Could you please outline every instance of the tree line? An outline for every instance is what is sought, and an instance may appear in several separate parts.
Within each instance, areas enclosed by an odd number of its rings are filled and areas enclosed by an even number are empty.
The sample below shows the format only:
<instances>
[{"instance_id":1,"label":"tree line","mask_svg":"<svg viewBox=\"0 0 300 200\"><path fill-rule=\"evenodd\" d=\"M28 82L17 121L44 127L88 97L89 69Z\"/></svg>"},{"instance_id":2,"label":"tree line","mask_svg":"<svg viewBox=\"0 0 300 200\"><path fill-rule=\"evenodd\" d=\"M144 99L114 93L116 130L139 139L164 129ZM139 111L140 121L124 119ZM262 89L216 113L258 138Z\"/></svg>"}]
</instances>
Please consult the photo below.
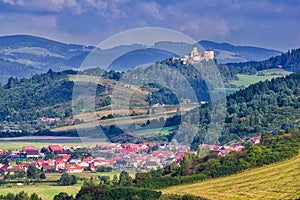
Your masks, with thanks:
<instances>
[{"instance_id":1,"label":"tree line","mask_svg":"<svg viewBox=\"0 0 300 200\"><path fill-rule=\"evenodd\" d=\"M279 67L289 71L295 72L299 72L300 70L300 49L294 49L292 50L275 57L271 57L271 58L264 61L260 61L260 62L253 61L241 63L228 63L227 66L232 67L234 68L236 73L253 74L254 74L258 71L275 68Z\"/></svg>"}]
</instances>

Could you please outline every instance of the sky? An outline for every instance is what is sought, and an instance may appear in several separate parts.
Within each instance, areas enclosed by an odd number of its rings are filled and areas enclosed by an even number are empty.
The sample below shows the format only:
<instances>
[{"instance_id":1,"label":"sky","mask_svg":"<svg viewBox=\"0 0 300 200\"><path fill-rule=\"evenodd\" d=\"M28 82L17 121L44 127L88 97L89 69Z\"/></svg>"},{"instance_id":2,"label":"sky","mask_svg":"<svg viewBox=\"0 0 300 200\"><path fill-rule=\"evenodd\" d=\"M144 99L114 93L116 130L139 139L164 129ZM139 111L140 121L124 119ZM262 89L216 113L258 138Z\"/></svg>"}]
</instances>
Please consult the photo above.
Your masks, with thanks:
<instances>
[{"instance_id":1,"label":"sky","mask_svg":"<svg viewBox=\"0 0 300 200\"><path fill-rule=\"evenodd\" d=\"M107 38L113 35L133 28L152 27L159 27L171 29L181 32L197 40L210 40L218 42L227 42L238 45L249 45L275 49L285 51L289 49L300 47L300 0L200 0L163 0L159 1L123 0L0 0L0 35L27 34L39 36L67 43L71 43L89 45L96 45Z\"/></svg>"}]
</instances>

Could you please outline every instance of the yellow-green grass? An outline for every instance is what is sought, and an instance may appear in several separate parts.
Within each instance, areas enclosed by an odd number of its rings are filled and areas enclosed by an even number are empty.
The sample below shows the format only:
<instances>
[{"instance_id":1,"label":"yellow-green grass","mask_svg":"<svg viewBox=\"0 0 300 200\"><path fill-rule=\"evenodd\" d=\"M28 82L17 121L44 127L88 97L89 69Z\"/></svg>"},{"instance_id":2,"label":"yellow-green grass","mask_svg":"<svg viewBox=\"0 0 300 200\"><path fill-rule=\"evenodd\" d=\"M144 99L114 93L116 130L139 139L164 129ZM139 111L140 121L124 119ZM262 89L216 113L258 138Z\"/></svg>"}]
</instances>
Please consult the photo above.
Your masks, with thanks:
<instances>
[{"instance_id":1,"label":"yellow-green grass","mask_svg":"<svg viewBox=\"0 0 300 200\"><path fill-rule=\"evenodd\" d=\"M275 75L273 74L280 75L288 75L292 73L290 72L280 68L272 68L274 69L263 70L258 72L265 74L263 75Z\"/></svg>"},{"instance_id":2,"label":"yellow-green grass","mask_svg":"<svg viewBox=\"0 0 300 200\"><path fill-rule=\"evenodd\" d=\"M239 79L239 80L232 81L229 83L236 85L237 87L241 87L242 86L246 87L252 84L254 84L260 81L271 80L273 78L280 77L280 75L268 75L264 76L250 75L239 74L237 75Z\"/></svg>"},{"instance_id":3,"label":"yellow-green grass","mask_svg":"<svg viewBox=\"0 0 300 200\"><path fill-rule=\"evenodd\" d=\"M141 135L151 135L156 134L167 135L171 132L175 130L177 126L173 126L169 127L165 127L161 128L149 129L139 131L135 131L134 134Z\"/></svg>"},{"instance_id":4,"label":"yellow-green grass","mask_svg":"<svg viewBox=\"0 0 300 200\"><path fill-rule=\"evenodd\" d=\"M238 200L255 199L294 199L300 196L300 154L297 157L278 163L254 169L248 170L239 174L229 176L205 181L188 185L184 185L167 188L161 191L165 194L191 194L204 197L215 200L219 199L226 200L226 199L230 200L234 199Z\"/></svg>"},{"instance_id":5,"label":"yellow-green grass","mask_svg":"<svg viewBox=\"0 0 300 200\"><path fill-rule=\"evenodd\" d=\"M274 69L269 69L260 71L255 75L251 75L237 74L239 80L229 82L239 87L242 86L246 87L252 84L256 83L260 81L270 80L273 78L275 78L288 75L292 73L283 69L277 68L272 68ZM260 76L258 74L264 74Z\"/></svg>"},{"instance_id":6,"label":"yellow-green grass","mask_svg":"<svg viewBox=\"0 0 300 200\"><path fill-rule=\"evenodd\" d=\"M169 117L174 116L177 112L177 106L168 106L170 107L165 107L161 109L161 112L158 107L155 111L157 113L150 116L148 114L144 114L136 116L126 116L103 120L99 120L97 125L107 126L116 124L116 122L119 124L124 125L133 123L145 123L148 119L152 120L153 119L158 119L162 117ZM85 129L90 128L95 126L95 122L90 120L88 120L84 123L83 123L75 125L64 126L52 129L52 131L56 132L63 131L72 131L78 129ZM192 110L196 106L191 104L192 105L186 105L183 109L183 111L187 111ZM137 109L137 113L142 113L142 109ZM78 118L83 119L83 118L78 117ZM144 113L146 113L146 109L145 111Z\"/></svg>"},{"instance_id":7,"label":"yellow-green grass","mask_svg":"<svg viewBox=\"0 0 300 200\"><path fill-rule=\"evenodd\" d=\"M21 150L23 146L33 146L37 149L41 149L43 147L47 147L51 144L66 145L70 147L73 146L84 146L84 147L92 145L94 146L98 143L89 142L91 143L83 143L79 142L75 143L70 143L64 142L60 143L54 142L55 143L47 142L37 142L31 141L33 142L21 141L0 141L0 148L8 150L8 149L15 150Z\"/></svg>"},{"instance_id":8,"label":"yellow-green grass","mask_svg":"<svg viewBox=\"0 0 300 200\"><path fill-rule=\"evenodd\" d=\"M37 183L34 185L29 185L17 186L17 184L8 184L0 187L0 195L2 194L13 193L15 194L20 192L23 191L30 194L35 193L37 193L44 200L53 200L54 196L60 193L61 192L66 192L71 195L75 196L78 192L80 190L81 186L83 183L83 181L77 181L79 182L75 185L71 186L58 186L53 184L55 183ZM93 176L95 179L99 176L105 175L106 176L111 176L111 180L115 174L119 177L120 171L113 171L111 172L96 172L88 173L90 172L77 173L73 174L78 177L78 179L82 178L89 179ZM58 180L61 176L61 174L57 173L46 173L47 180ZM133 177L134 177L134 173L128 173Z\"/></svg>"},{"instance_id":9,"label":"yellow-green grass","mask_svg":"<svg viewBox=\"0 0 300 200\"><path fill-rule=\"evenodd\" d=\"M110 172L90 172L74 173L78 179L90 179L92 177L97 178L99 176L108 176L112 179L114 175L115 175L119 176L120 172L121 171L112 171ZM46 173L46 180L52 181L53 180L59 180L62 174L60 173ZM133 172L129 172L129 174L133 177L134 177L134 173Z\"/></svg>"},{"instance_id":10,"label":"yellow-green grass","mask_svg":"<svg viewBox=\"0 0 300 200\"><path fill-rule=\"evenodd\" d=\"M44 200L53 200L54 196L60 193L61 192L66 192L71 195L75 196L78 192L79 191L82 184L82 182L72 186L62 186L50 185L45 183L41 183L33 185L25 185L21 186L13 185L9 185L1 186L0 189L0 195L4 195L10 192L16 194L22 191L23 191L31 195L32 193L36 193Z\"/></svg>"}]
</instances>

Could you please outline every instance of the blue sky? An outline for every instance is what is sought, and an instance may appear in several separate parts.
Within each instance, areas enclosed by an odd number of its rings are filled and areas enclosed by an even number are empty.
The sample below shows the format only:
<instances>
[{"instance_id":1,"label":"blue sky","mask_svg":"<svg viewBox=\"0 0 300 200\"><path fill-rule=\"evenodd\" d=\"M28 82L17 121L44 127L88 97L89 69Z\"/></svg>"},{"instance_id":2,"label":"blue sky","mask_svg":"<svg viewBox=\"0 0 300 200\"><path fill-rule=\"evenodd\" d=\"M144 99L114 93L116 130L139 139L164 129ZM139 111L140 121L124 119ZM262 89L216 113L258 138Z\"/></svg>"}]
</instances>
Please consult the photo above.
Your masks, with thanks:
<instances>
[{"instance_id":1,"label":"blue sky","mask_svg":"<svg viewBox=\"0 0 300 200\"><path fill-rule=\"evenodd\" d=\"M276 49L283 50L300 47L300 0L260 0L256 1L236 0L187 0L185 1L179 0L143 1L137 0L0 0L0 35L23 34L30 34L57 40L69 43L74 43L90 45L96 45L103 40L112 35L129 29L150 26L168 28L176 30L186 34L197 40L211 40L219 42L228 42L241 45L251 45Z\"/></svg>"}]
</instances>

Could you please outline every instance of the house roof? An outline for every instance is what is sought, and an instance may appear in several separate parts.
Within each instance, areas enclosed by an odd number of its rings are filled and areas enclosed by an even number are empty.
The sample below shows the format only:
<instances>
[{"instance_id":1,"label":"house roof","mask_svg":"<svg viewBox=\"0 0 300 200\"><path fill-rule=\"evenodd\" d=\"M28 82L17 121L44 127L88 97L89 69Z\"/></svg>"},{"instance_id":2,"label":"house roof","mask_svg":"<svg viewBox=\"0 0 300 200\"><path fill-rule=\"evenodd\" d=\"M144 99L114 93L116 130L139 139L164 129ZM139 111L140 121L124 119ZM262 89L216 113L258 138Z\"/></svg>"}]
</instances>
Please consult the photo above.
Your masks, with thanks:
<instances>
[{"instance_id":1,"label":"house roof","mask_svg":"<svg viewBox=\"0 0 300 200\"><path fill-rule=\"evenodd\" d=\"M63 150L61 149L63 148L58 145L49 145L49 147L48 148L52 151Z\"/></svg>"}]
</instances>

